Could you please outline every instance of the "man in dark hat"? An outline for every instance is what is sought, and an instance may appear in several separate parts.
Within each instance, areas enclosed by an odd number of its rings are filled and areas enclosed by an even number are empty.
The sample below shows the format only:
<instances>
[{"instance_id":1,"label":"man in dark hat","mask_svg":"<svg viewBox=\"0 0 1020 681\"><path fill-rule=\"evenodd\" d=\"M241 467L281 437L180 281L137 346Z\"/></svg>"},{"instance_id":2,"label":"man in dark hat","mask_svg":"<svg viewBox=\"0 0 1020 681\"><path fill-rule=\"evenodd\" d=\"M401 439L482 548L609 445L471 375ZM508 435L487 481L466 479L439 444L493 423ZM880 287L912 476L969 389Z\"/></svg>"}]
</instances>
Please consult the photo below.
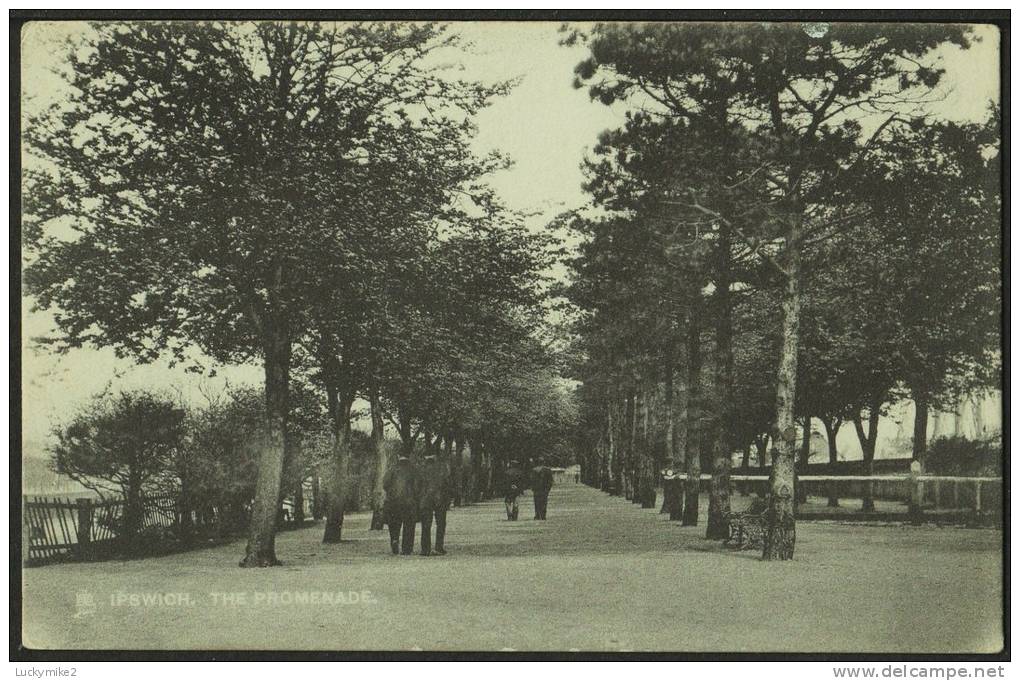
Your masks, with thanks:
<instances>
[{"instance_id":1,"label":"man in dark hat","mask_svg":"<svg viewBox=\"0 0 1020 681\"><path fill-rule=\"evenodd\" d=\"M512 460L506 473L505 494L504 500L506 508L507 516L508 521L517 521L519 512L517 498L523 491L525 487L525 478L523 470L518 461Z\"/></svg>"},{"instance_id":2,"label":"man in dark hat","mask_svg":"<svg viewBox=\"0 0 1020 681\"><path fill-rule=\"evenodd\" d=\"M386 497L384 507L384 513L389 530L391 550L394 555L399 552L407 556L413 552L415 525L418 519L422 485L421 476L406 455L401 455L395 465L388 470L384 478L383 485Z\"/></svg>"},{"instance_id":3,"label":"man in dark hat","mask_svg":"<svg viewBox=\"0 0 1020 681\"><path fill-rule=\"evenodd\" d=\"M434 453L424 457L420 469L421 482L420 515L422 525L421 548L421 556L428 556L433 552L438 555L445 555L444 543L447 511L452 497L449 466L444 462L439 461ZM435 547L433 551L431 540L431 529L433 517L436 524Z\"/></svg>"},{"instance_id":4,"label":"man in dark hat","mask_svg":"<svg viewBox=\"0 0 1020 681\"><path fill-rule=\"evenodd\" d=\"M551 469L545 465L544 459L540 458L536 459L536 463L531 472L531 487L533 494L536 520L545 520L549 493L553 484L553 475Z\"/></svg>"}]
</instances>

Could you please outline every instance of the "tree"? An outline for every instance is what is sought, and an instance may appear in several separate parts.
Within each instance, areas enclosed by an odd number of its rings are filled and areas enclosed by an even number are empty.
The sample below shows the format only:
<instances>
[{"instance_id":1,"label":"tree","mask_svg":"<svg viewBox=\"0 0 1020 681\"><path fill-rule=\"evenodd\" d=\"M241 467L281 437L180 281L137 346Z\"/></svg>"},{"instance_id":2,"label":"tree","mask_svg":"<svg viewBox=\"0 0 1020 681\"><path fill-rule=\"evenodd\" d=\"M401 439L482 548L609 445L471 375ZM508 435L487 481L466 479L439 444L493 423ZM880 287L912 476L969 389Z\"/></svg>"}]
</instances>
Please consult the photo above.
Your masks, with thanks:
<instances>
[{"instance_id":1,"label":"tree","mask_svg":"<svg viewBox=\"0 0 1020 681\"><path fill-rule=\"evenodd\" d=\"M689 499L688 522L697 522L696 504L702 454L711 463L712 479L706 535L715 539L727 536L725 516L729 511L729 468L738 427L734 395L733 321L735 301L752 287L771 283L767 275L738 237L755 229L763 216L761 181L739 180L747 161L743 150L754 147L754 140L723 117L688 119L654 115L640 110L629 113L624 128L603 133L595 150L597 159L586 164L590 178L587 186L598 206L638 217L632 228L646 235L641 253L644 277L634 281L635 296L657 312L672 308L673 328L659 328L652 342L667 345L664 355L675 359L680 342L678 328L697 321L712 333L711 353L714 369L704 400L698 389L688 396L692 408L686 412L695 437L685 439L685 445L698 455L685 457L689 471ZM688 340L688 364L700 370L701 334L699 329L694 357ZM698 430L700 415L705 415L705 429Z\"/></svg>"},{"instance_id":2,"label":"tree","mask_svg":"<svg viewBox=\"0 0 1020 681\"><path fill-rule=\"evenodd\" d=\"M899 26L864 24L831 24L821 33L793 24L610 24L596 26L587 37L592 56L577 66L578 84L588 80L592 97L606 103L633 96L665 117L712 122L722 131L726 121L741 126L756 142L744 171L734 182L745 183L761 178L765 195L764 218L754 234L741 234L740 225L730 223L747 246L765 255L782 279L782 342L776 380L776 419L772 438L778 449L772 471L769 518L762 555L767 559L791 559L794 549L793 487L796 431L794 414L799 344L803 251L809 242L837 229L855 213L849 205L826 211L826 202L842 181L887 141L885 130L910 118L906 107L917 103L938 84L942 72L930 64L930 51L945 42L968 47L967 29L953 26ZM723 223L727 217L691 197L686 205L700 208ZM761 248L762 244L776 244L778 250Z\"/></svg>"},{"instance_id":3,"label":"tree","mask_svg":"<svg viewBox=\"0 0 1020 681\"><path fill-rule=\"evenodd\" d=\"M146 22L102 25L72 48L67 75L69 98L26 124L26 145L38 163L26 175L25 242L34 260L26 269L26 287L43 309L57 308L58 350L93 344L145 362L167 353L180 362L194 357L193 347L223 363L261 359L265 370L266 410L251 531L242 567L277 565L274 536L284 457L294 344L304 331L310 306L306 293L317 290L350 223L369 223L380 207L348 200L344 222L322 220L322 206L335 208L338 196L356 195L365 142L377 127L451 105L469 110L485 102L492 89L436 77L435 68L422 65L427 55L452 43L444 28L428 24L209 23L188 25Z\"/></svg>"},{"instance_id":4,"label":"tree","mask_svg":"<svg viewBox=\"0 0 1020 681\"><path fill-rule=\"evenodd\" d=\"M676 391L665 390L664 408L669 414L666 426L654 439L646 438L644 423L654 415L648 404L659 394L658 384L669 383L676 373L678 358L683 355L677 335L677 317L683 317L687 308L685 278L668 259L658 239L657 225L636 211L624 212L605 219L570 218L567 224L584 238L579 256L572 261L573 279L563 292L579 313L574 324L575 353L584 358L573 366L576 377L596 388L593 392L585 391L584 396L604 403L593 410L605 420L605 462L600 465L606 472L603 482L615 492L648 506L654 493L656 453L660 448L672 460L677 456L673 426ZM607 178L602 166L592 167L589 188L599 199L613 195L599 187ZM599 148L609 153L606 134ZM636 421L641 420L641 436L637 438Z\"/></svg>"},{"instance_id":5,"label":"tree","mask_svg":"<svg viewBox=\"0 0 1020 681\"><path fill-rule=\"evenodd\" d=\"M865 471L870 473L879 419L885 404L908 394L915 399L915 459L923 458L928 407L951 401L969 376L970 383L994 382L999 317L998 204L992 119L984 125L933 124L896 129L882 155L847 193L866 197L871 214L820 247L807 269L798 412L819 417L825 422L830 446L830 460L835 461L835 435L843 421L853 421L864 455ZM863 503L867 511L874 507L868 492ZM903 190L886 191L893 183Z\"/></svg>"},{"instance_id":6,"label":"tree","mask_svg":"<svg viewBox=\"0 0 1020 681\"><path fill-rule=\"evenodd\" d=\"M53 469L99 493L116 491L124 500L122 536L131 541L141 529L144 513L142 493L167 471L184 442L184 411L168 399L146 391L122 392L115 396L99 396L86 406L68 423L54 431L57 442L51 447Z\"/></svg>"},{"instance_id":7,"label":"tree","mask_svg":"<svg viewBox=\"0 0 1020 681\"><path fill-rule=\"evenodd\" d=\"M938 122L897 129L887 150L873 166L873 174L864 179L862 190L871 191L878 246L889 269L888 290L897 320L894 339L899 370L897 377L907 388L916 405L913 439L913 457L923 462L927 440L928 411L954 402L959 394L978 387L1001 384L1001 324L1002 314L1000 149L999 111L993 107L984 123L962 125ZM876 190L890 185L904 188L896 193Z\"/></svg>"},{"instance_id":8,"label":"tree","mask_svg":"<svg viewBox=\"0 0 1020 681\"><path fill-rule=\"evenodd\" d=\"M254 497L257 477L257 461L253 454L257 450L253 447L261 438L260 430L265 426L264 413L265 397L262 390L246 388L231 390L222 395L211 395L207 405L190 411L187 422L188 436L185 448L190 484L181 479L182 496L186 496L189 508L203 513L215 507L219 508L223 518L220 526L224 532L245 527L249 521L248 510Z\"/></svg>"},{"instance_id":9,"label":"tree","mask_svg":"<svg viewBox=\"0 0 1020 681\"><path fill-rule=\"evenodd\" d=\"M348 223L349 203L375 206L373 221L349 225L337 247L342 255L330 263L330 276L323 276L314 296L320 302L309 312L309 331L299 340L318 383L324 386L333 416L334 459L327 467L332 488L324 541L339 542L348 484L350 406L359 394L371 401L371 392L379 390L394 360L410 340L429 335L408 332L405 322L409 302L430 313L429 301L422 299L422 288L441 296L443 286L454 286L457 282L436 279L433 286L422 286L434 276L432 262L442 243L441 233L465 233L477 228L478 219L468 214L481 209L489 219L498 220L501 214L482 178L504 164L498 156L476 158L470 150L472 127L446 116L431 116L412 126L378 126L365 144L367 160L357 169L358 190L329 207L323 218L341 224ZM376 448L377 468L385 463L383 449ZM376 517L380 513L381 496L376 494Z\"/></svg>"},{"instance_id":10,"label":"tree","mask_svg":"<svg viewBox=\"0 0 1020 681\"><path fill-rule=\"evenodd\" d=\"M820 417L825 424L830 444L830 462L834 461L836 431L844 421L852 423L859 439L863 457L863 474L870 475L873 470L878 424L887 406L900 398L898 366L902 353L901 341L902 313L897 304L898 293L895 289L896 271L908 265L891 259L870 219L845 231L841 238L827 243L805 269L806 289L804 299L799 394L797 410L802 417ZM870 485L866 484L862 510L874 510ZM875 255L865 259L857 257L862 249Z\"/></svg>"},{"instance_id":11,"label":"tree","mask_svg":"<svg viewBox=\"0 0 1020 681\"><path fill-rule=\"evenodd\" d=\"M774 379L778 358L779 336L780 329L775 323L779 302L772 287L751 290L740 299L734 310L735 402L734 409L737 415L736 442L754 445L758 467L763 469L770 463L769 448L775 407L775 388Z\"/></svg>"},{"instance_id":12,"label":"tree","mask_svg":"<svg viewBox=\"0 0 1020 681\"><path fill-rule=\"evenodd\" d=\"M496 371L512 366L507 357L529 362L540 323L545 282L543 273L550 261L552 243L548 235L531 234L511 216L497 210L482 220L465 223L464 228L430 244L416 271L391 301L390 315L394 326L393 340L379 364L376 379L386 411L404 442L405 451L410 453L420 436L445 436L451 443L457 433L477 432L488 422L484 415L484 393L492 388Z\"/></svg>"}]
</instances>

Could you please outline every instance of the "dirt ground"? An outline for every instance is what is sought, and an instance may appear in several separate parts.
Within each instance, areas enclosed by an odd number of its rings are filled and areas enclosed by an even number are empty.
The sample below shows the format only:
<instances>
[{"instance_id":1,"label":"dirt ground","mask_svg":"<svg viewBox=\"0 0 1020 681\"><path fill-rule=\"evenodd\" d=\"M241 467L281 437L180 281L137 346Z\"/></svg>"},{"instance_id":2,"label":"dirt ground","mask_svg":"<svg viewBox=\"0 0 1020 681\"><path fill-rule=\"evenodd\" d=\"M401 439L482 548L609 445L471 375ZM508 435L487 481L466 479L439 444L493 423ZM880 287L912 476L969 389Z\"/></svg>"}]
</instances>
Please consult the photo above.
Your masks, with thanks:
<instances>
[{"instance_id":1,"label":"dirt ground","mask_svg":"<svg viewBox=\"0 0 1020 681\"><path fill-rule=\"evenodd\" d=\"M237 569L243 542L158 558L33 568L24 570L24 638L27 646L41 648L387 650L532 650L629 651L994 652L1002 647L1001 534L1000 530L798 522L796 560L785 563L763 563L755 552L734 552L702 538L704 527L682 528L657 512L579 485L567 484L553 488L546 522L534 521L531 496L523 497L520 522L506 522L501 503L491 502L450 511L446 557L390 556L386 532L370 532L368 513L349 516L342 545L320 545L321 526L281 534L276 542L282 568L250 570Z\"/></svg>"}]
</instances>

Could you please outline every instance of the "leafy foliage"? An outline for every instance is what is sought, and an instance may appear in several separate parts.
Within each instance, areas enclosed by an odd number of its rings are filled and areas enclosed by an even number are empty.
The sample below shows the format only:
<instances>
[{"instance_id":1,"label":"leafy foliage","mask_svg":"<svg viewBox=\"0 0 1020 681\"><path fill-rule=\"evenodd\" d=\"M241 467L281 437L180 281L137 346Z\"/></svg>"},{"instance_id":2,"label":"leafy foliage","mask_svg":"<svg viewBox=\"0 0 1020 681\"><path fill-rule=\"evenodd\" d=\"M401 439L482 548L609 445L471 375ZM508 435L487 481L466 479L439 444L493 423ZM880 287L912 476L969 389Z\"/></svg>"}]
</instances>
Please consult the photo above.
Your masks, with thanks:
<instances>
[{"instance_id":1,"label":"leafy foliage","mask_svg":"<svg viewBox=\"0 0 1020 681\"><path fill-rule=\"evenodd\" d=\"M134 498L156 482L183 447L185 435L184 412L171 400L145 390L101 396L85 406L67 423L55 430L56 443L51 447L53 469L102 494L112 492L120 493L126 498Z\"/></svg>"},{"instance_id":2,"label":"leafy foliage","mask_svg":"<svg viewBox=\"0 0 1020 681\"><path fill-rule=\"evenodd\" d=\"M933 475L960 476L1001 476L1003 469L1002 455L1003 451L1001 442L968 440L962 437L937 438L930 446L926 459L926 466Z\"/></svg>"}]
</instances>

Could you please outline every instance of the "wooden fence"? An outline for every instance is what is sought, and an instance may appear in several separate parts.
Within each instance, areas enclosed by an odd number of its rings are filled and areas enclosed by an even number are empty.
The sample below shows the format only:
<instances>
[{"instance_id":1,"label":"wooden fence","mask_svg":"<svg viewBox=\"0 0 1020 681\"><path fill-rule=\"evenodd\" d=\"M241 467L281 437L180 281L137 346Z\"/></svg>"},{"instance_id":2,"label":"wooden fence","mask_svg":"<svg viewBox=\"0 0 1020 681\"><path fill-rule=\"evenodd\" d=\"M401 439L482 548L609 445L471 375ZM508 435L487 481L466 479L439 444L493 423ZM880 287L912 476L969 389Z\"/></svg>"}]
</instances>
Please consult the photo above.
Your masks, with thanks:
<instances>
[{"instance_id":1,"label":"wooden fence","mask_svg":"<svg viewBox=\"0 0 1020 681\"><path fill-rule=\"evenodd\" d=\"M67 498L23 497L22 531L23 559L26 564L37 564L69 559L86 560L97 558L123 548L126 538L124 528L124 499ZM224 524L219 509L214 507L189 512L187 517L179 510L176 495L166 493L143 496L139 535L160 534L165 544L172 544L181 539L181 527L187 523L188 531L199 534L208 534L209 530L222 531Z\"/></svg>"},{"instance_id":2,"label":"wooden fence","mask_svg":"<svg viewBox=\"0 0 1020 681\"><path fill-rule=\"evenodd\" d=\"M807 475L797 477L797 484L806 486L807 495L822 497L832 496L838 499L861 499L866 487L870 485L872 499L902 502L906 505L914 504L923 512L956 511L991 515L1000 514L1002 510L1003 479L999 477L908 475ZM738 486L745 484L758 493L764 493L768 484L768 475L741 475L731 475L732 482ZM710 480L711 475L701 475L702 482Z\"/></svg>"}]
</instances>

